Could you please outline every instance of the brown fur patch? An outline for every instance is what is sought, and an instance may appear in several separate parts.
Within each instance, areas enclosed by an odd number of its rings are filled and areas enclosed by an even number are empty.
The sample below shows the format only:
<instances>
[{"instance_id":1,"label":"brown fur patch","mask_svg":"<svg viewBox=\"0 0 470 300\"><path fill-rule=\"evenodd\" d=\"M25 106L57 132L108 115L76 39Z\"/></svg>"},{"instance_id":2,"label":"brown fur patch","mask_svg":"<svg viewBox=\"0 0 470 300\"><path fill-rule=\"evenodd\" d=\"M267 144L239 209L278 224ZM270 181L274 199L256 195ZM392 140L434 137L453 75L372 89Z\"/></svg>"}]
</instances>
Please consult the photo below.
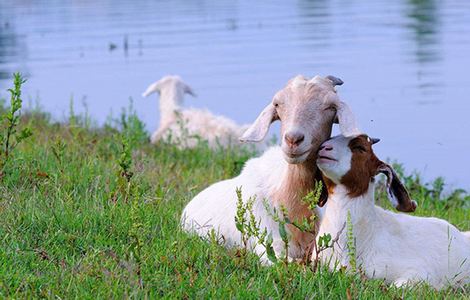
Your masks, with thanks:
<instances>
[{"instance_id":1,"label":"brown fur patch","mask_svg":"<svg viewBox=\"0 0 470 300\"><path fill-rule=\"evenodd\" d=\"M325 176L323 176L323 181L325 184L328 195L332 195L334 193L334 189L336 186L336 184L331 180Z\"/></svg>"},{"instance_id":2,"label":"brown fur patch","mask_svg":"<svg viewBox=\"0 0 470 300\"><path fill-rule=\"evenodd\" d=\"M303 218L309 218L314 212L309 210L307 205L302 202L302 198L315 187L315 174L318 172L315 165L308 161L302 164L289 164L286 176L279 187L271 196L271 198L276 205L282 205L287 209L290 220L300 221ZM305 251L315 237L312 234L299 231L298 229L291 225L287 225L292 235L291 238L291 243L295 244Z\"/></svg>"},{"instance_id":3,"label":"brown fur patch","mask_svg":"<svg viewBox=\"0 0 470 300\"><path fill-rule=\"evenodd\" d=\"M378 173L384 173L387 177L387 185L388 193L398 201L396 209L405 212L413 212L416 208L416 203L412 201L406 189L399 179L392 167L377 158L372 149L372 141L367 135L361 135L354 138L349 142L348 146L352 152L351 164L351 168L341 179L340 183L347 187L349 196L353 198L363 195L367 192L370 184Z\"/></svg>"},{"instance_id":4,"label":"brown fur patch","mask_svg":"<svg viewBox=\"0 0 470 300\"><path fill-rule=\"evenodd\" d=\"M360 136L353 138L348 145L352 152L351 165L351 169L342 177L340 182L348 189L348 196L354 198L364 194L367 192L369 185L377 173L378 168L382 163L375 155L372 150L371 143L366 135L360 135Z\"/></svg>"}]
</instances>

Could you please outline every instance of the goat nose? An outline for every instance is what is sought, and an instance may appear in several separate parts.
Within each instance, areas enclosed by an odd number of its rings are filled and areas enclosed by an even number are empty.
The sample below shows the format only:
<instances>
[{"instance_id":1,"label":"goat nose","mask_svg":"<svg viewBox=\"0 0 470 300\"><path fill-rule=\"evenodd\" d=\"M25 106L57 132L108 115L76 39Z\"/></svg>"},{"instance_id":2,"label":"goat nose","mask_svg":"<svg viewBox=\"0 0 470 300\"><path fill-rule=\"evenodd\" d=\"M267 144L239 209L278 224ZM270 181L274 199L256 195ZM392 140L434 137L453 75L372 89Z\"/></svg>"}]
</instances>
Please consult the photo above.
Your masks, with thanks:
<instances>
[{"instance_id":1,"label":"goat nose","mask_svg":"<svg viewBox=\"0 0 470 300\"><path fill-rule=\"evenodd\" d=\"M333 150L333 146L329 144L325 144L327 145L322 145L320 146L320 150L330 151Z\"/></svg>"},{"instance_id":2,"label":"goat nose","mask_svg":"<svg viewBox=\"0 0 470 300\"><path fill-rule=\"evenodd\" d=\"M285 140L287 144L291 147L298 146L305 138L304 134L303 134L296 132L285 133Z\"/></svg>"}]
</instances>

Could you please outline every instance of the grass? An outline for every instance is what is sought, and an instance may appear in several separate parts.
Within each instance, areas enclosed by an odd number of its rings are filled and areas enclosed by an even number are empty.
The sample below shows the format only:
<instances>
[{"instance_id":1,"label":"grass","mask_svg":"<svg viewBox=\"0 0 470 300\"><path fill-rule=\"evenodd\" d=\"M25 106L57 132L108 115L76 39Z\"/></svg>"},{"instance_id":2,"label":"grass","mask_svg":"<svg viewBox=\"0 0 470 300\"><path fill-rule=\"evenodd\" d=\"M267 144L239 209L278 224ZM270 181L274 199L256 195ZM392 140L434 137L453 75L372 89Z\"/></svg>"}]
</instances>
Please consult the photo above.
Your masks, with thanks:
<instances>
[{"instance_id":1,"label":"grass","mask_svg":"<svg viewBox=\"0 0 470 300\"><path fill-rule=\"evenodd\" d=\"M18 129L29 127L33 134L16 147L3 167L0 185L0 298L7 298L216 298L332 298L336 299L393 298L421 299L434 298L470 298L470 288L437 292L426 286L404 289L390 287L377 280L366 280L361 276L339 272L331 273L322 268L314 273L304 265L278 263L271 267L262 267L255 256L242 257L237 249L224 249L215 239L208 243L179 229L180 214L186 203L209 184L239 174L242 164L254 154L242 149L211 150L203 143L195 149L180 150L170 144L150 145L143 126L131 109L124 112L122 118L98 128L89 126L88 117L75 116L72 112L68 121L60 123L52 121L48 114L37 110L21 115ZM413 196L421 204L418 214L441 217L448 220L463 230L470 230L470 199L467 193L459 192L443 197L441 180L427 185L421 183L419 175L406 176L405 180Z\"/></svg>"}]
</instances>

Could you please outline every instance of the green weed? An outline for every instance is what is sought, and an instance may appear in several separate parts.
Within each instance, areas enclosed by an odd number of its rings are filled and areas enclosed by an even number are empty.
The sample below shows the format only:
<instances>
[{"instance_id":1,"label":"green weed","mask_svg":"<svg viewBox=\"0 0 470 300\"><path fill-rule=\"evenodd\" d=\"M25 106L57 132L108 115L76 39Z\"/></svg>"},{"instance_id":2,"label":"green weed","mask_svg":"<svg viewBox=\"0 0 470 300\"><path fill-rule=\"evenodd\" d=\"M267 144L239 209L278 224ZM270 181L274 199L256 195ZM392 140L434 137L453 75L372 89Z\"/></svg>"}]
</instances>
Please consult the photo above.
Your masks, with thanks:
<instances>
[{"instance_id":1,"label":"green weed","mask_svg":"<svg viewBox=\"0 0 470 300\"><path fill-rule=\"evenodd\" d=\"M26 82L18 72L14 76L14 84L13 88L9 89L10 95L10 105L6 112L0 116L0 178L4 176L5 167L14 149L24 140L32 135L31 129L29 127L25 127L18 131L18 127L20 120L22 104L21 93L21 86Z\"/></svg>"}]
</instances>

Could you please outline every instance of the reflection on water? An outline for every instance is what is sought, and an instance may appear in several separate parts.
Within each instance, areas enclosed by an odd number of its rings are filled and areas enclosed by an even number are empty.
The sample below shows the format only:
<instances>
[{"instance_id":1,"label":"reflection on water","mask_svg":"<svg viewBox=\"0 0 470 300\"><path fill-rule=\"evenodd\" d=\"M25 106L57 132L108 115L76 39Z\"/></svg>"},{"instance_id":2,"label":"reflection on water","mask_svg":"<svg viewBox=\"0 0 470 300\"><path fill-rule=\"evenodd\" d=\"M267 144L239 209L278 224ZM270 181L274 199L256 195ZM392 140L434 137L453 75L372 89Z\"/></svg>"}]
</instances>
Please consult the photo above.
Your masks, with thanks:
<instances>
[{"instance_id":1,"label":"reflection on water","mask_svg":"<svg viewBox=\"0 0 470 300\"><path fill-rule=\"evenodd\" d=\"M412 35L411 39L416 43L413 51L416 58L416 69L417 75L421 80L419 87L423 95L434 95L441 92L438 86L440 80L437 76L439 75L438 71L432 73L432 69L436 66L436 63L442 59L441 52L439 48L441 40L439 34L440 25L438 16L439 10L438 4L433 0L410 0L408 3L407 14L409 21L408 27L412 30ZM434 100L420 100L420 104L432 104Z\"/></svg>"},{"instance_id":2,"label":"reflection on water","mask_svg":"<svg viewBox=\"0 0 470 300\"><path fill-rule=\"evenodd\" d=\"M8 64L12 62L17 62L18 60L14 57L16 52L18 51L17 38L10 26L9 22L2 22L0 25L0 80L10 78L12 70L8 69Z\"/></svg>"},{"instance_id":3,"label":"reflection on water","mask_svg":"<svg viewBox=\"0 0 470 300\"><path fill-rule=\"evenodd\" d=\"M424 64L429 63L431 64L441 59L440 54L437 48L439 46L440 40L438 35L440 26L438 12L439 12L439 8L434 0L409 0L409 10L407 14L410 23L408 26L415 32L413 37L416 42L416 56L418 63Z\"/></svg>"},{"instance_id":4,"label":"reflection on water","mask_svg":"<svg viewBox=\"0 0 470 300\"><path fill-rule=\"evenodd\" d=\"M470 140L459 133L470 126L470 110L468 74L470 63L470 1L405 0L392 2L323 0L274 1L162 1L142 0L64 1L60 0L34 1L1 0L0 5L0 86L4 89L12 72L21 71L29 77L25 92L33 100L38 97L43 107L60 118L67 114L70 98L81 99L86 97L90 111L102 122L111 111L118 112L132 97L140 115L151 131L158 125L156 98L142 100L139 95L149 83L167 74L180 74L198 94L198 98L187 98L187 106L207 107L215 112L229 116L241 123L252 121L273 95L288 79L299 73L311 76L332 74L344 79L345 85L339 88L340 96L352 106L366 132L383 139L376 147L378 154L404 162L408 170L416 169L424 173L427 179L442 175L457 185L470 189L468 174Z\"/></svg>"}]
</instances>

